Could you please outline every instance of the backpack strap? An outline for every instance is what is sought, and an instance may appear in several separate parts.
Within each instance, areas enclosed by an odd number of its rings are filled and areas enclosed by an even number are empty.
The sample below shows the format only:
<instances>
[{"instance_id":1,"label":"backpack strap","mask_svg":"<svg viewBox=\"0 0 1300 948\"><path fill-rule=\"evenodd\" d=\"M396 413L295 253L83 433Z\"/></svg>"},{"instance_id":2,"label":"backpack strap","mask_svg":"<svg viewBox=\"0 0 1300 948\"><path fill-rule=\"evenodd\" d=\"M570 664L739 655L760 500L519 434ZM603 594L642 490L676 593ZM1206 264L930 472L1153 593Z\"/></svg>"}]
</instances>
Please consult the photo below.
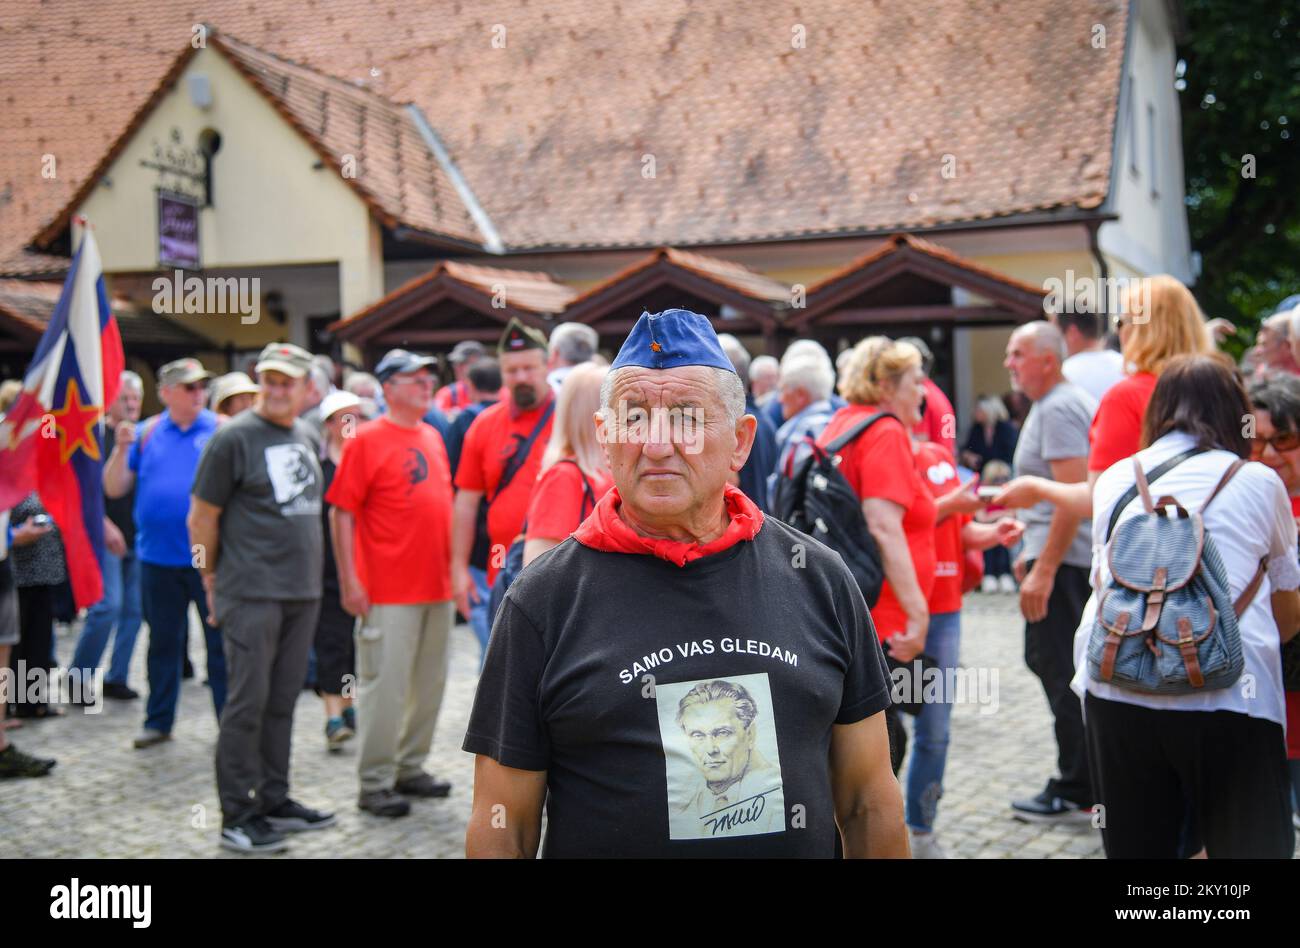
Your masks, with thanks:
<instances>
[{"instance_id":1,"label":"backpack strap","mask_svg":"<svg viewBox=\"0 0 1300 948\"><path fill-rule=\"evenodd\" d=\"M1148 494L1150 484L1176 466L1189 458L1205 452L1200 447L1187 450L1168 459L1155 467L1148 473L1142 474L1142 479L1148 486ZM1105 540L1109 541L1122 512L1133 499L1138 496L1139 487L1136 481L1120 498L1113 507L1111 517L1107 528ZM1148 505L1148 510L1154 509Z\"/></svg>"},{"instance_id":2,"label":"backpack strap","mask_svg":"<svg viewBox=\"0 0 1300 948\"><path fill-rule=\"evenodd\" d=\"M1253 578L1234 603L1234 611L1238 619L1244 613L1257 593L1267 570L1268 559L1266 555L1261 561Z\"/></svg>"},{"instance_id":3,"label":"backpack strap","mask_svg":"<svg viewBox=\"0 0 1300 948\"><path fill-rule=\"evenodd\" d=\"M824 451L829 455L834 455L842 450L850 443L860 436L869 428L877 422L885 418L893 418L898 421L897 416L890 412L881 411L876 413L861 421L832 442L825 446Z\"/></svg>"},{"instance_id":4,"label":"backpack strap","mask_svg":"<svg viewBox=\"0 0 1300 948\"><path fill-rule=\"evenodd\" d=\"M1205 511L1220 492L1227 484L1246 463L1244 459L1238 458L1227 469L1208 497L1202 505L1200 511L1203 517Z\"/></svg>"},{"instance_id":5,"label":"backpack strap","mask_svg":"<svg viewBox=\"0 0 1300 948\"><path fill-rule=\"evenodd\" d=\"M514 435L517 440L515 449L506 464L491 497L486 499L490 505L504 492L520 469L526 464L534 444L553 414L556 398L550 397L545 409L527 438Z\"/></svg>"}]
</instances>

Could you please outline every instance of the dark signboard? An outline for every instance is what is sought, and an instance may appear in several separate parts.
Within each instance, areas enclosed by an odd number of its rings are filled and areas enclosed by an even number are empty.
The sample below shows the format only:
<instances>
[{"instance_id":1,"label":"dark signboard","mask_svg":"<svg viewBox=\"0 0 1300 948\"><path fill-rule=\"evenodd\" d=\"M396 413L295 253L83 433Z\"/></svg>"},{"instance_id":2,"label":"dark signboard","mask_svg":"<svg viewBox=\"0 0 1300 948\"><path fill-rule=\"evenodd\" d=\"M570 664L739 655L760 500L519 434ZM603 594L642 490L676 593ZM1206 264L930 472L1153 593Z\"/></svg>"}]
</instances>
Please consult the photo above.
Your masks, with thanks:
<instances>
[{"instance_id":1,"label":"dark signboard","mask_svg":"<svg viewBox=\"0 0 1300 948\"><path fill-rule=\"evenodd\" d=\"M199 203L192 198L170 192L158 191L158 204L159 262L161 266L170 266L185 269L199 269L201 265L199 238Z\"/></svg>"}]
</instances>

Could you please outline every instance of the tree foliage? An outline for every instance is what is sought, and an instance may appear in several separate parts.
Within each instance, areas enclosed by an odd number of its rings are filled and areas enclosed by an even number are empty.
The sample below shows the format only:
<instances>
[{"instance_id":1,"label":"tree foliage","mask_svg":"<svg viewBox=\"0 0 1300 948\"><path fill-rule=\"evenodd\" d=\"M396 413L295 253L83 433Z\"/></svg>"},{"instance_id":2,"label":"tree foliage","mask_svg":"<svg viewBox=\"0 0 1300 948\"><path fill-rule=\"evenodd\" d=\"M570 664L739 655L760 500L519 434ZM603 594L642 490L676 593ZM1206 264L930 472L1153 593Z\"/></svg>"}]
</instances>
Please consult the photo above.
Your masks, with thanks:
<instances>
[{"instance_id":1,"label":"tree foliage","mask_svg":"<svg viewBox=\"0 0 1300 948\"><path fill-rule=\"evenodd\" d=\"M1182 0L1190 32L1178 50L1183 61L1176 83L1180 96L1191 246L1202 255L1202 271L1195 291L1208 315L1231 318L1241 329L1250 330L1286 296L1300 291L1300 6L1290 0Z\"/></svg>"}]
</instances>

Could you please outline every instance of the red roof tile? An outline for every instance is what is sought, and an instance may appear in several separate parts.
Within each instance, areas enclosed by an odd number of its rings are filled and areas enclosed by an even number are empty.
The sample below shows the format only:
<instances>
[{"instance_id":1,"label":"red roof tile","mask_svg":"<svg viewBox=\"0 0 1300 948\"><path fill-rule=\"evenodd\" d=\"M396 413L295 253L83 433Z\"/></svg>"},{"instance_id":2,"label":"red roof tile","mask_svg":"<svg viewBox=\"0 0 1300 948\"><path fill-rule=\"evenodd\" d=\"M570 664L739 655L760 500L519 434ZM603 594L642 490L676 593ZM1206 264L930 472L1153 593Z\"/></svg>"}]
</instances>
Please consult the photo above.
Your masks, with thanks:
<instances>
[{"instance_id":1,"label":"red roof tile","mask_svg":"<svg viewBox=\"0 0 1300 948\"><path fill-rule=\"evenodd\" d=\"M606 15L594 16L587 0L522 1L500 12L463 1L400 3L395 0L207 0L200 8L142 0L101 0L93 9L17 0L0 37L0 257L9 255L56 217L162 78L200 17L255 46L347 83L363 80L385 100L419 105L509 248L718 244L811 235L912 230L1049 209L1096 208L1106 197L1129 6L1122 0L1003 0L975 6L943 1L825 0L815 5L766 0L723 7L672 0L614 0ZM406 155L405 135L393 121L380 144L355 128L338 134L364 146L376 202L411 226L451 228L446 201L436 211L416 198L442 189L392 178L374 148ZM310 113L314 81L294 68L265 64L308 98L286 97L286 109ZM40 157L58 155L58 179L41 179ZM1107 47L1091 48L1092 25L1107 26Z\"/></svg>"}]
</instances>

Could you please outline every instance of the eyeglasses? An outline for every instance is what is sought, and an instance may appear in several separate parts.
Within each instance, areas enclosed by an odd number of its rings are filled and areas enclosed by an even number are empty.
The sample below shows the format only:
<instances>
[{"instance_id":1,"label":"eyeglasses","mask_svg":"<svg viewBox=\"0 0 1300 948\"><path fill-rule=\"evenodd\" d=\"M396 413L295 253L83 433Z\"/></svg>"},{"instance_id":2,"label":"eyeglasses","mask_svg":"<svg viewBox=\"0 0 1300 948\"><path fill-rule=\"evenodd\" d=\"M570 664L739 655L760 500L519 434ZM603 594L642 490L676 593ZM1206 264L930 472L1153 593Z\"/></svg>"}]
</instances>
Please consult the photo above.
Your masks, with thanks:
<instances>
[{"instance_id":1,"label":"eyeglasses","mask_svg":"<svg viewBox=\"0 0 1300 948\"><path fill-rule=\"evenodd\" d=\"M192 393L202 391L206 391L207 387L207 381L195 381L197 382L184 383L180 386L188 392Z\"/></svg>"},{"instance_id":2,"label":"eyeglasses","mask_svg":"<svg viewBox=\"0 0 1300 948\"><path fill-rule=\"evenodd\" d=\"M1300 432L1289 432L1285 433L1279 433L1270 438L1254 437L1251 441L1251 450L1253 459L1259 459L1264 453L1267 446L1271 445L1275 451L1280 454L1289 452L1300 448Z\"/></svg>"}]
</instances>

